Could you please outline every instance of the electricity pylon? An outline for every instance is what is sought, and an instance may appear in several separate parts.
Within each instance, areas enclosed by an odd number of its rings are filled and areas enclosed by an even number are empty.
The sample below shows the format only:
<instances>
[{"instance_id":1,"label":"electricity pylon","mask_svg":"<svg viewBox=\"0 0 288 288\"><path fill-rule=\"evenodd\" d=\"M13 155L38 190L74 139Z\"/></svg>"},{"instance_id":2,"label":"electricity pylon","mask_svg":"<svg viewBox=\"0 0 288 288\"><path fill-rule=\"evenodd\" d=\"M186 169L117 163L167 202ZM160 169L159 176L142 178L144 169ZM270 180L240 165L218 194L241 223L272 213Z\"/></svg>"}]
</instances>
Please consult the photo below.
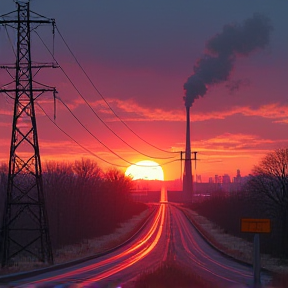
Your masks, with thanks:
<instances>
[{"instance_id":1,"label":"electricity pylon","mask_svg":"<svg viewBox=\"0 0 288 288\"><path fill-rule=\"evenodd\" d=\"M14 80L15 88L11 89L0 89L0 92L5 93L10 97L14 99L14 110L10 151L7 193L5 203L5 208L2 225L1 238L1 259L2 267L8 265L19 256L33 258L46 263L53 264L53 256L49 233L47 212L45 206L41 166L34 103L35 100L46 91L50 91L54 92L54 101L56 92L55 88L44 85L37 82L37 86L33 79L42 67L56 67L49 64L36 65L32 64L31 55L31 50L30 33L33 31L41 24L49 23L53 25L53 32L55 23L54 19L49 19L31 11L28 3L20 1L16 3L18 9L10 13L1 16L0 25L5 25L13 28L17 30L17 40L16 65L0 66L5 69ZM16 69L15 77L10 73L10 69ZM16 19L12 19L16 13ZM6 87L10 87L7 83Z\"/></svg>"}]
</instances>

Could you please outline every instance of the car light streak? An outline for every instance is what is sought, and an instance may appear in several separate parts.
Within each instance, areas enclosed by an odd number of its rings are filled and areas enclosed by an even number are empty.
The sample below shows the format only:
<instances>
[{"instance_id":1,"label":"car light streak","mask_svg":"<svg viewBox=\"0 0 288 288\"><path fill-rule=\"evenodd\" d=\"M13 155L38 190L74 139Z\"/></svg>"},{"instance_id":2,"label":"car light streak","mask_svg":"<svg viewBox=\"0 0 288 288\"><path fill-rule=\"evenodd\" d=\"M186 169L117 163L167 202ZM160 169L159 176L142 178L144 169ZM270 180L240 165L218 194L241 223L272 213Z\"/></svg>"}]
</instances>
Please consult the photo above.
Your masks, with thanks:
<instances>
[{"instance_id":1,"label":"car light streak","mask_svg":"<svg viewBox=\"0 0 288 288\"><path fill-rule=\"evenodd\" d=\"M176 213L176 208L174 208L173 215L173 219L175 219L177 223L179 230L182 244L189 257L202 269L226 281L233 283L238 283L238 282L219 274L214 271L218 270L214 268L212 272L210 263L219 267L229 271L233 272L234 276L236 273L242 277L248 278L252 278L251 274L244 273L241 271L234 269L230 266L225 265L213 259L204 251L199 246L195 240L189 228L185 222L185 218L182 217L179 210ZM201 257L209 261L210 262L204 262L200 260ZM188 247L188 243L190 243L190 248ZM193 250L191 250L191 246L193 246ZM208 268L208 263L209 263L210 268Z\"/></svg>"},{"instance_id":2,"label":"car light streak","mask_svg":"<svg viewBox=\"0 0 288 288\"><path fill-rule=\"evenodd\" d=\"M194 243L193 244L198 252L199 254L200 252L201 256L207 259L218 266L219 266L227 270L240 275L241 276L247 278L252 278L253 276L249 273L235 269L233 267L220 263L222 262L216 261L212 258L200 248L198 244L192 236L192 234L190 233L188 233L189 237L189 240ZM187 232L187 228L188 230L187 224L185 228Z\"/></svg>"},{"instance_id":3,"label":"car light streak","mask_svg":"<svg viewBox=\"0 0 288 288\"><path fill-rule=\"evenodd\" d=\"M167 203L167 199L168 199L167 195L167 191L166 187L162 187L161 190L160 203Z\"/></svg>"},{"instance_id":4,"label":"car light streak","mask_svg":"<svg viewBox=\"0 0 288 288\"><path fill-rule=\"evenodd\" d=\"M162 233L165 219L166 207L165 205L161 205L161 220L158 231L152 243L147 247L141 251L137 254L126 260L122 263L103 273L98 275L95 277L91 278L81 284L86 285L87 285L98 281L108 277L122 270L127 268L132 265L136 262L142 259L146 256L154 249L158 242Z\"/></svg>"}]
</instances>

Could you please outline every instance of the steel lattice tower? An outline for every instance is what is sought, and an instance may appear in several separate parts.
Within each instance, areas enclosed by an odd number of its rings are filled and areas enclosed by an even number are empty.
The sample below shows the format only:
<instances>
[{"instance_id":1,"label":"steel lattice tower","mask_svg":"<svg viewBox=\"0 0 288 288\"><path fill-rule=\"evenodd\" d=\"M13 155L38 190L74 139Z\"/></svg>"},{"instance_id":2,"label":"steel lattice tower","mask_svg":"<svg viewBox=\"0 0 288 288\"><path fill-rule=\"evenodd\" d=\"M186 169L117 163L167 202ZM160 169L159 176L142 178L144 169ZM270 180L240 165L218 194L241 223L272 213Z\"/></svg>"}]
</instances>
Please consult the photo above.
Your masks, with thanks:
<instances>
[{"instance_id":1,"label":"steel lattice tower","mask_svg":"<svg viewBox=\"0 0 288 288\"><path fill-rule=\"evenodd\" d=\"M38 88L36 88L33 79L34 75L43 67L52 67L46 64L40 65L33 65L31 59L30 34L32 30L42 23L48 23L55 24L54 19L49 19L30 11L29 2L16 2L18 10L7 14L2 17L0 24L11 26L17 30L17 42L16 65L10 66L3 66L0 68L9 69L15 69L15 89L1 89L0 92L8 94L14 94L14 109L9 164L7 193L2 227L1 240L1 256L2 266L6 266L19 254L24 257L31 257L37 259L42 262L53 264L53 257L48 226L48 220L44 198L41 166L34 103L36 98L47 91L52 91L56 92L55 88L47 86L37 83ZM16 19L10 18L13 13L17 13ZM3 17L7 15L10 17Z\"/></svg>"}]
</instances>

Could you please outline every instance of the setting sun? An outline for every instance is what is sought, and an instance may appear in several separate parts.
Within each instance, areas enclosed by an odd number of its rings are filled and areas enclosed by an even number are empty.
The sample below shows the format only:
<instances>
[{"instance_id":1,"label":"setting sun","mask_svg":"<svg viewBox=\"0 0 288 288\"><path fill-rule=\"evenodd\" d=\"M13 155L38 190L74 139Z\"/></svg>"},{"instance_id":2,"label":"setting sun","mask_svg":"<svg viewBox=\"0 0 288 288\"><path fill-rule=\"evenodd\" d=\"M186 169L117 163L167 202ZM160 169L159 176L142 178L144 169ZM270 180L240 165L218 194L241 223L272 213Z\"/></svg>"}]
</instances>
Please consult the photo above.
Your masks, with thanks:
<instances>
[{"instance_id":1,"label":"setting sun","mask_svg":"<svg viewBox=\"0 0 288 288\"><path fill-rule=\"evenodd\" d=\"M164 179L164 175L162 167L157 163L153 161L147 160L142 161L138 162L134 165L130 165L132 166L128 167L125 173L126 176L130 176L135 180L141 179L146 180L159 180L163 181Z\"/></svg>"}]
</instances>

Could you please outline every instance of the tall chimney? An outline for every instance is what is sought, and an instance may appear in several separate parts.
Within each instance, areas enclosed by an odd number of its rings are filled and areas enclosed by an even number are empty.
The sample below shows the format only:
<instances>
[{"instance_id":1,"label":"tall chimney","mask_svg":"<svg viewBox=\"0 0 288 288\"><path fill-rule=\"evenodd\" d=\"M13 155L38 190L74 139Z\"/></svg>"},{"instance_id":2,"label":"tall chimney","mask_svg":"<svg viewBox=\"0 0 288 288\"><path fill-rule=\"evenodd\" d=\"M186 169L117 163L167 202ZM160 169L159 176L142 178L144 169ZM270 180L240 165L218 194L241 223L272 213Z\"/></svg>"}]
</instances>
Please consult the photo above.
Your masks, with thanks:
<instances>
[{"instance_id":1,"label":"tall chimney","mask_svg":"<svg viewBox=\"0 0 288 288\"><path fill-rule=\"evenodd\" d=\"M190 107L188 104L186 107L186 141L185 158L185 162L183 178L183 196L185 202L192 202L193 185L192 184L192 173L191 156L191 152L190 131Z\"/></svg>"}]
</instances>

